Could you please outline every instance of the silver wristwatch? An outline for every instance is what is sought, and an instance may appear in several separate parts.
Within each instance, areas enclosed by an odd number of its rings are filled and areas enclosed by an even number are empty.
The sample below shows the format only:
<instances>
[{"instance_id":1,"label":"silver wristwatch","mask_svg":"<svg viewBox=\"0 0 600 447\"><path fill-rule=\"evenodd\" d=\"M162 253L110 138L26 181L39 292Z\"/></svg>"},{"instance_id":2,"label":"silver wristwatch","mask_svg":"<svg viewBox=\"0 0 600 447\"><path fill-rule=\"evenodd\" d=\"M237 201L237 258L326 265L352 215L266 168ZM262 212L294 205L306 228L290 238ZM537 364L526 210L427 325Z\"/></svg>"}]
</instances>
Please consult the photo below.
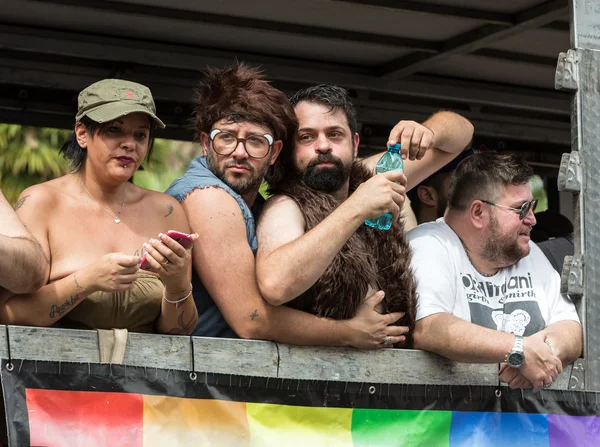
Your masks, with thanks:
<instances>
[{"instance_id":1,"label":"silver wristwatch","mask_svg":"<svg viewBox=\"0 0 600 447\"><path fill-rule=\"evenodd\" d=\"M512 349L507 353L506 358L506 362L510 368L519 368L523 365L524 359L524 344L523 337L515 334L515 341Z\"/></svg>"}]
</instances>

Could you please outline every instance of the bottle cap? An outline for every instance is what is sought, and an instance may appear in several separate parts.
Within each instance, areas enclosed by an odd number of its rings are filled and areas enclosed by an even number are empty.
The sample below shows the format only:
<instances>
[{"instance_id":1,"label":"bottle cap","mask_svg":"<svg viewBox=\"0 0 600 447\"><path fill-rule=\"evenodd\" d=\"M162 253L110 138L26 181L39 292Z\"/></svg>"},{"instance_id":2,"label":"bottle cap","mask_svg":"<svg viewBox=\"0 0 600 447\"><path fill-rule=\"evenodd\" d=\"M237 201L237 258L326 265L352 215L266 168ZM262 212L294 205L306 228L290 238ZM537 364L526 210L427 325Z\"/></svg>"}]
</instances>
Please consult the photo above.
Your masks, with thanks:
<instances>
[{"instance_id":1,"label":"bottle cap","mask_svg":"<svg viewBox=\"0 0 600 447\"><path fill-rule=\"evenodd\" d=\"M398 152L401 150L401 145L402 144L398 143L394 145L388 145L388 150Z\"/></svg>"}]
</instances>

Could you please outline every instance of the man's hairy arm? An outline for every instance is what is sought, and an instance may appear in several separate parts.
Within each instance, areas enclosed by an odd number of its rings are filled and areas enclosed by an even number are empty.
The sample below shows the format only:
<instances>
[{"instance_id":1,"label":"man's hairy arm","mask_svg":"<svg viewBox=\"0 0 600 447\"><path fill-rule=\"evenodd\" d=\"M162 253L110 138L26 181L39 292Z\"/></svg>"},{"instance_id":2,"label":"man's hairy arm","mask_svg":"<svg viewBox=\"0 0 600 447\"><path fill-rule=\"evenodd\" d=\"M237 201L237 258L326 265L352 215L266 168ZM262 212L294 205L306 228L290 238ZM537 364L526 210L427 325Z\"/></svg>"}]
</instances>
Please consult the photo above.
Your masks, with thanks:
<instances>
[{"instance_id":1,"label":"man's hairy arm","mask_svg":"<svg viewBox=\"0 0 600 447\"><path fill-rule=\"evenodd\" d=\"M473 137L474 127L467 119L453 112L447 111L442 111L434 114L423 123L424 126L432 130L434 134L433 144L433 148L427 152L421 160L406 160L405 167L405 172L408 179L407 190L411 189L423 180L437 171L459 155L468 145ZM395 136L391 132L390 137Z\"/></svg>"},{"instance_id":2,"label":"man's hairy arm","mask_svg":"<svg viewBox=\"0 0 600 447\"><path fill-rule=\"evenodd\" d=\"M288 308L273 308L260 295L256 279L254 255L247 241L245 224L239 206L228 193L219 188L195 189L182 203L188 217L192 231L200 234L193 251L193 265L198 275L227 322L238 335L243 338L266 339L299 344L313 344L340 345L346 342L339 337L335 322L323 319Z\"/></svg>"},{"instance_id":3,"label":"man's hairy arm","mask_svg":"<svg viewBox=\"0 0 600 447\"><path fill-rule=\"evenodd\" d=\"M415 331L415 347L420 349L435 352L454 361L474 363L500 363L505 361L506 355L513 347L515 338L513 334L505 333L487 328L468 322L446 313L437 313L417 321ZM527 382L532 384L534 391L541 389L544 384L553 382L562 371L561 359L545 343L549 329L552 333L553 328L549 326L543 330L524 339L524 362L519 372Z\"/></svg>"},{"instance_id":4,"label":"man's hairy arm","mask_svg":"<svg viewBox=\"0 0 600 447\"><path fill-rule=\"evenodd\" d=\"M352 210L341 206L318 225L305 234L305 220L296 202L287 196L275 196L268 201L259 220L257 233L259 246L256 261L257 276L260 289L266 300L275 305L280 305L295 298L307 290L318 280L335 256L363 221L358 214L351 214Z\"/></svg>"},{"instance_id":5,"label":"man's hairy arm","mask_svg":"<svg viewBox=\"0 0 600 447\"><path fill-rule=\"evenodd\" d=\"M245 225L239 206L231 196L219 188L207 188L194 190L182 203L193 231L200 234L193 251L195 270L231 328L242 338L263 339L303 345L317 345L371 347L380 347L385 334L379 340L373 328L378 324L368 326L355 320L337 321L319 317L284 306L272 306L261 297L256 279L254 255L247 242ZM390 331L387 327L393 317L379 316L381 320L381 331Z\"/></svg>"},{"instance_id":6,"label":"man's hairy arm","mask_svg":"<svg viewBox=\"0 0 600 447\"><path fill-rule=\"evenodd\" d=\"M0 287L8 290L13 293L27 293L39 289L44 283L46 279L46 274L49 267L40 244L35 240L19 219L17 215L10 206L0 190ZM25 206L28 199L28 195L23 195L17 204L17 208Z\"/></svg>"},{"instance_id":7,"label":"man's hairy arm","mask_svg":"<svg viewBox=\"0 0 600 447\"><path fill-rule=\"evenodd\" d=\"M512 347L514 343L514 335L494 330L473 324L447 313L436 313L417 321L414 335L416 348L437 353L454 361L474 363L499 363L504 361L506 354Z\"/></svg>"},{"instance_id":8,"label":"man's hairy arm","mask_svg":"<svg viewBox=\"0 0 600 447\"><path fill-rule=\"evenodd\" d=\"M407 179L400 171L390 171L373 177L359 186L354 193L316 226L305 233L305 222L298 205L290 198L279 196L269 200L258 224L258 234L257 275L261 291L267 300L278 305L292 300L310 288L321 276L340 250L365 219L371 219L389 212L396 218L400 213L404 198L404 185Z\"/></svg>"},{"instance_id":9,"label":"man's hairy arm","mask_svg":"<svg viewBox=\"0 0 600 447\"><path fill-rule=\"evenodd\" d=\"M406 190L410 190L426 178L436 172L452 160L467 147L473 137L474 127L467 119L451 111L441 111L434 114L421 124L411 121L401 121L391 130L388 140L388 144L401 143L403 152L426 154L417 160L412 156L404 161L404 168L408 181ZM367 158L363 161L365 165L374 170L377 162L384 152Z\"/></svg>"},{"instance_id":10,"label":"man's hairy arm","mask_svg":"<svg viewBox=\"0 0 600 447\"><path fill-rule=\"evenodd\" d=\"M582 355L583 343L583 332L582 327L577 321L571 320L564 320L553 323L544 329L547 339L555 353L564 365L570 364Z\"/></svg>"}]
</instances>

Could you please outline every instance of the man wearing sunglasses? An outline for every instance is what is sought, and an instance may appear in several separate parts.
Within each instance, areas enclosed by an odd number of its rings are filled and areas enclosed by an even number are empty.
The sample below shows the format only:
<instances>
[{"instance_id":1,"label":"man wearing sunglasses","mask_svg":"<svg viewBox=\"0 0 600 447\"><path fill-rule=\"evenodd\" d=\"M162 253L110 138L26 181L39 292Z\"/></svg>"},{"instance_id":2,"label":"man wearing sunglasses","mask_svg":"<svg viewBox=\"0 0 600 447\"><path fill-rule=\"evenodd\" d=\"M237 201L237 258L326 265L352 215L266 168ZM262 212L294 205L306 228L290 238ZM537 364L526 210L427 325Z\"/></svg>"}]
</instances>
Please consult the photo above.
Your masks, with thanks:
<instances>
[{"instance_id":1,"label":"man wearing sunglasses","mask_svg":"<svg viewBox=\"0 0 600 447\"><path fill-rule=\"evenodd\" d=\"M536 221L534 214L537 203L533 198L529 184L533 172L521 156L483 152L465 159L454 172L450 185L448 207L443 218L411 230L408 235L413 253L412 265L418 283L417 290L419 297L415 338L415 347L435 352L456 361L500 364L499 379L513 388L531 388L535 391L551 385L564 366L578 358L582 349L582 331L574 305L569 298L560 294L560 278L541 251L530 239L530 232Z\"/></svg>"},{"instance_id":2,"label":"man wearing sunglasses","mask_svg":"<svg viewBox=\"0 0 600 447\"><path fill-rule=\"evenodd\" d=\"M372 334L387 330L387 326L400 318L400 314L381 314L365 305L355 318L339 321L318 317L295 309L272 306L263 299L257 285L254 254L257 248L254 216L264 201L258 192L263 179L273 179L280 175L277 162L280 152L290 148L298 123L286 95L268 84L258 70L242 64L229 68L208 70L196 91L194 122L196 140L201 143L203 154L194 160L184 175L174 181L167 192L181 202L189 220L192 231L199 234L193 250L193 294L199 316L193 335L202 336L264 339L304 345L350 345L360 348L380 348L378 337Z\"/></svg>"}]
</instances>

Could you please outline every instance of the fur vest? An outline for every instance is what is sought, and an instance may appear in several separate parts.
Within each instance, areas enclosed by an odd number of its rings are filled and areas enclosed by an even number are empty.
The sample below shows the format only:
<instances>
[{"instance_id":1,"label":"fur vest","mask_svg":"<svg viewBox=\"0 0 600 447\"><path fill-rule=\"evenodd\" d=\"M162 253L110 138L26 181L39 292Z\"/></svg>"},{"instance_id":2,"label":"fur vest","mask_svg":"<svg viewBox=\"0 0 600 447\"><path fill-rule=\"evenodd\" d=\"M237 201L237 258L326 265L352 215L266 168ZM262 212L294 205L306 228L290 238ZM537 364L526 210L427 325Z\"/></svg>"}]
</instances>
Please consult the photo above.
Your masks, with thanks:
<instances>
[{"instance_id":1,"label":"fur vest","mask_svg":"<svg viewBox=\"0 0 600 447\"><path fill-rule=\"evenodd\" d=\"M361 225L348 240L316 283L306 292L289 303L290 306L316 315L336 319L349 319L354 316L370 289L383 290L385 294L380 311L384 313L403 311L407 314L398 321L397 325L408 326L411 330L401 347L412 347L416 310L416 283L410 267L411 251L404 234L404 225L402 221L394 223L388 232ZM319 224L341 204L331 195L311 189L301 181L282 186L276 193L290 196L298 205L305 219L307 231ZM373 175L359 162L355 162L351 170L349 194L353 193L359 185L369 179Z\"/></svg>"}]
</instances>

